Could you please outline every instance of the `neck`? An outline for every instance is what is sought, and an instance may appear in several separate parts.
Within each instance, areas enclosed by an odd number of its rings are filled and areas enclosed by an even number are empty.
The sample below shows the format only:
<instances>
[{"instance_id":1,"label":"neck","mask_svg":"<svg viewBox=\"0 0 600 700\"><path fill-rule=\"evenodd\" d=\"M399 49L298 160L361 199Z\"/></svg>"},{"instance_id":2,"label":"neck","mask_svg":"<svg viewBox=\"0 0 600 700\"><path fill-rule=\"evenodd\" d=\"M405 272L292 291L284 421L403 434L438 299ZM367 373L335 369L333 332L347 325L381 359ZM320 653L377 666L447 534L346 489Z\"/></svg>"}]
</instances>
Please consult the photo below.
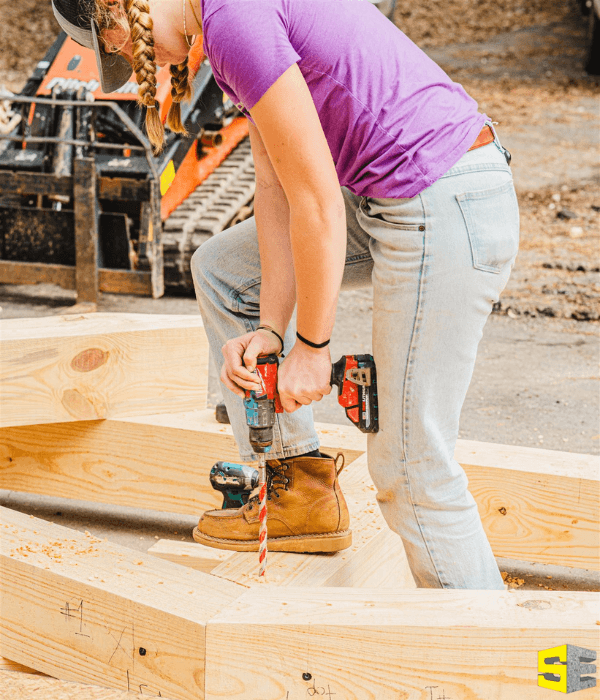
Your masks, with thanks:
<instances>
[{"instance_id":1,"label":"neck","mask_svg":"<svg viewBox=\"0 0 600 700\"><path fill-rule=\"evenodd\" d=\"M193 35L197 35L202 34L201 15L200 0L181 0L182 12L182 32L183 30L183 16L184 18L183 10L185 6L185 26L188 32Z\"/></svg>"}]
</instances>

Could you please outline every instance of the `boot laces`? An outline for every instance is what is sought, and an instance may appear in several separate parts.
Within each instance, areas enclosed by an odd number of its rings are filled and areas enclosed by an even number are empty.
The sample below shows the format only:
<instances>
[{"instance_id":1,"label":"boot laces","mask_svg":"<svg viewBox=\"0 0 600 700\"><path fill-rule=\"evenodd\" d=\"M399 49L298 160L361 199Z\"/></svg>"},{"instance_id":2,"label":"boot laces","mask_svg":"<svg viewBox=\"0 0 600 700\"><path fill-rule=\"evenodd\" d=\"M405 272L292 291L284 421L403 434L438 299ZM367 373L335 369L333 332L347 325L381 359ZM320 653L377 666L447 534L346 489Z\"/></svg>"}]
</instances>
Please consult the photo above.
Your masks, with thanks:
<instances>
[{"instance_id":1,"label":"boot laces","mask_svg":"<svg viewBox=\"0 0 600 700\"><path fill-rule=\"evenodd\" d=\"M271 460L266 465L267 489L267 500L272 500L273 493L278 499L280 496L279 491L282 490L288 491L289 479L285 474L289 467L288 464L279 460ZM258 492L248 499L249 510L253 509L254 504L258 504L260 493Z\"/></svg>"}]
</instances>

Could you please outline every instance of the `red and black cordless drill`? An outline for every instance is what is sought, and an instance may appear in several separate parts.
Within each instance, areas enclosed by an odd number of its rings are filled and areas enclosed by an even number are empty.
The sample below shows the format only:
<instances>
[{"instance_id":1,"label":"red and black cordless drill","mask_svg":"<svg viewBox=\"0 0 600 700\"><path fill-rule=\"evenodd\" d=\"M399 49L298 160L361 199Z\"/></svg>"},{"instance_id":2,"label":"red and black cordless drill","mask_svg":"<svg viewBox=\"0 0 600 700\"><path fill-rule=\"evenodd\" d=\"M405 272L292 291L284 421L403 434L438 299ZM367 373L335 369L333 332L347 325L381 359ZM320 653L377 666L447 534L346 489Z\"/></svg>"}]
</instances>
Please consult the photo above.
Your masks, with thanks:
<instances>
[{"instance_id":1,"label":"red and black cordless drill","mask_svg":"<svg viewBox=\"0 0 600 700\"><path fill-rule=\"evenodd\" d=\"M333 365L330 383L338 387L338 403L345 408L348 419L364 433L375 433L379 430L376 371L373 356L366 355L346 355ZM257 358L256 370L262 385L261 392L247 390L244 401L250 444L256 453L265 454L270 450L273 439L273 427L276 413L283 412L277 389L277 380L279 360L274 354Z\"/></svg>"},{"instance_id":2,"label":"red and black cordless drill","mask_svg":"<svg viewBox=\"0 0 600 700\"><path fill-rule=\"evenodd\" d=\"M345 355L332 366L331 385L338 387L338 403L343 406L350 421L364 433L373 433L379 430L378 417L377 384L375 364L372 355ZM277 389L279 359L275 354L257 358L256 370L262 385L261 391L246 391L244 402L250 443L254 451L261 456L261 466L272 445L275 414L283 412ZM222 492L224 497L222 508L236 508L246 503L251 492L258 484L258 472L251 467L227 462L217 462L211 471L210 479L213 488Z\"/></svg>"}]
</instances>

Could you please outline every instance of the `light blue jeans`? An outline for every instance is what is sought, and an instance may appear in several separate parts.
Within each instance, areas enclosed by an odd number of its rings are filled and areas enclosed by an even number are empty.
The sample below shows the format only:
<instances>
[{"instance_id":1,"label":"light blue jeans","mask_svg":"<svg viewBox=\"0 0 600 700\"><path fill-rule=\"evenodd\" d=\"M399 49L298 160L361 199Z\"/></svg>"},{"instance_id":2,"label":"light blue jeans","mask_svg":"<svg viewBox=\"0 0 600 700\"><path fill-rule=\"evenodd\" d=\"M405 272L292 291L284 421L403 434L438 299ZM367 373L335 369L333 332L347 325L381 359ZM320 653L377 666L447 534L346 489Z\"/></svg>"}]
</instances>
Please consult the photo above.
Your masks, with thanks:
<instances>
[{"instance_id":1,"label":"light blue jeans","mask_svg":"<svg viewBox=\"0 0 600 700\"><path fill-rule=\"evenodd\" d=\"M390 528L401 536L418 587L489 589L505 589L464 470L453 458L461 409L472 375L482 331L493 306L507 282L518 251L519 213L511 172L497 141L466 153L443 177L412 199L384 199L356 196L342 188L346 204L348 239L343 289L373 285L373 351L378 377L380 432L368 435L368 462L381 510ZM227 340L257 328L259 320L260 263L254 217L204 242L191 259L197 298L214 359L220 369L223 361L221 347ZM310 405L277 418L272 457L296 456L319 447ZM250 461L254 456L250 447L241 398L221 387L242 460ZM290 351L296 336L292 326L285 333L285 347Z\"/></svg>"}]
</instances>

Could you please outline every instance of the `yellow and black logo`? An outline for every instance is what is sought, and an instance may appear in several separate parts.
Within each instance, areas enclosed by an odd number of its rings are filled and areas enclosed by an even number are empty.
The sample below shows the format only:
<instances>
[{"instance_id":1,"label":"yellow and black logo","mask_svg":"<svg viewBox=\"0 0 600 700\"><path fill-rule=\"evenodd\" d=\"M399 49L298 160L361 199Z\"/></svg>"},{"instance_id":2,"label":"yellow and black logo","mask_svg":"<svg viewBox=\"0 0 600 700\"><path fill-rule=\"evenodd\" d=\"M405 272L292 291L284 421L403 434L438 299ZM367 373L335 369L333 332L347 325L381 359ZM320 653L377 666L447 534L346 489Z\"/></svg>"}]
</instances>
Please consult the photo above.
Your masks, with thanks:
<instances>
[{"instance_id":1,"label":"yellow and black logo","mask_svg":"<svg viewBox=\"0 0 600 700\"><path fill-rule=\"evenodd\" d=\"M596 673L596 665L590 663L597 658L596 652L588 649L568 644L544 650L538 652L538 686L544 687L565 693L569 693L589 688L596 687L596 679L589 674Z\"/></svg>"}]
</instances>

